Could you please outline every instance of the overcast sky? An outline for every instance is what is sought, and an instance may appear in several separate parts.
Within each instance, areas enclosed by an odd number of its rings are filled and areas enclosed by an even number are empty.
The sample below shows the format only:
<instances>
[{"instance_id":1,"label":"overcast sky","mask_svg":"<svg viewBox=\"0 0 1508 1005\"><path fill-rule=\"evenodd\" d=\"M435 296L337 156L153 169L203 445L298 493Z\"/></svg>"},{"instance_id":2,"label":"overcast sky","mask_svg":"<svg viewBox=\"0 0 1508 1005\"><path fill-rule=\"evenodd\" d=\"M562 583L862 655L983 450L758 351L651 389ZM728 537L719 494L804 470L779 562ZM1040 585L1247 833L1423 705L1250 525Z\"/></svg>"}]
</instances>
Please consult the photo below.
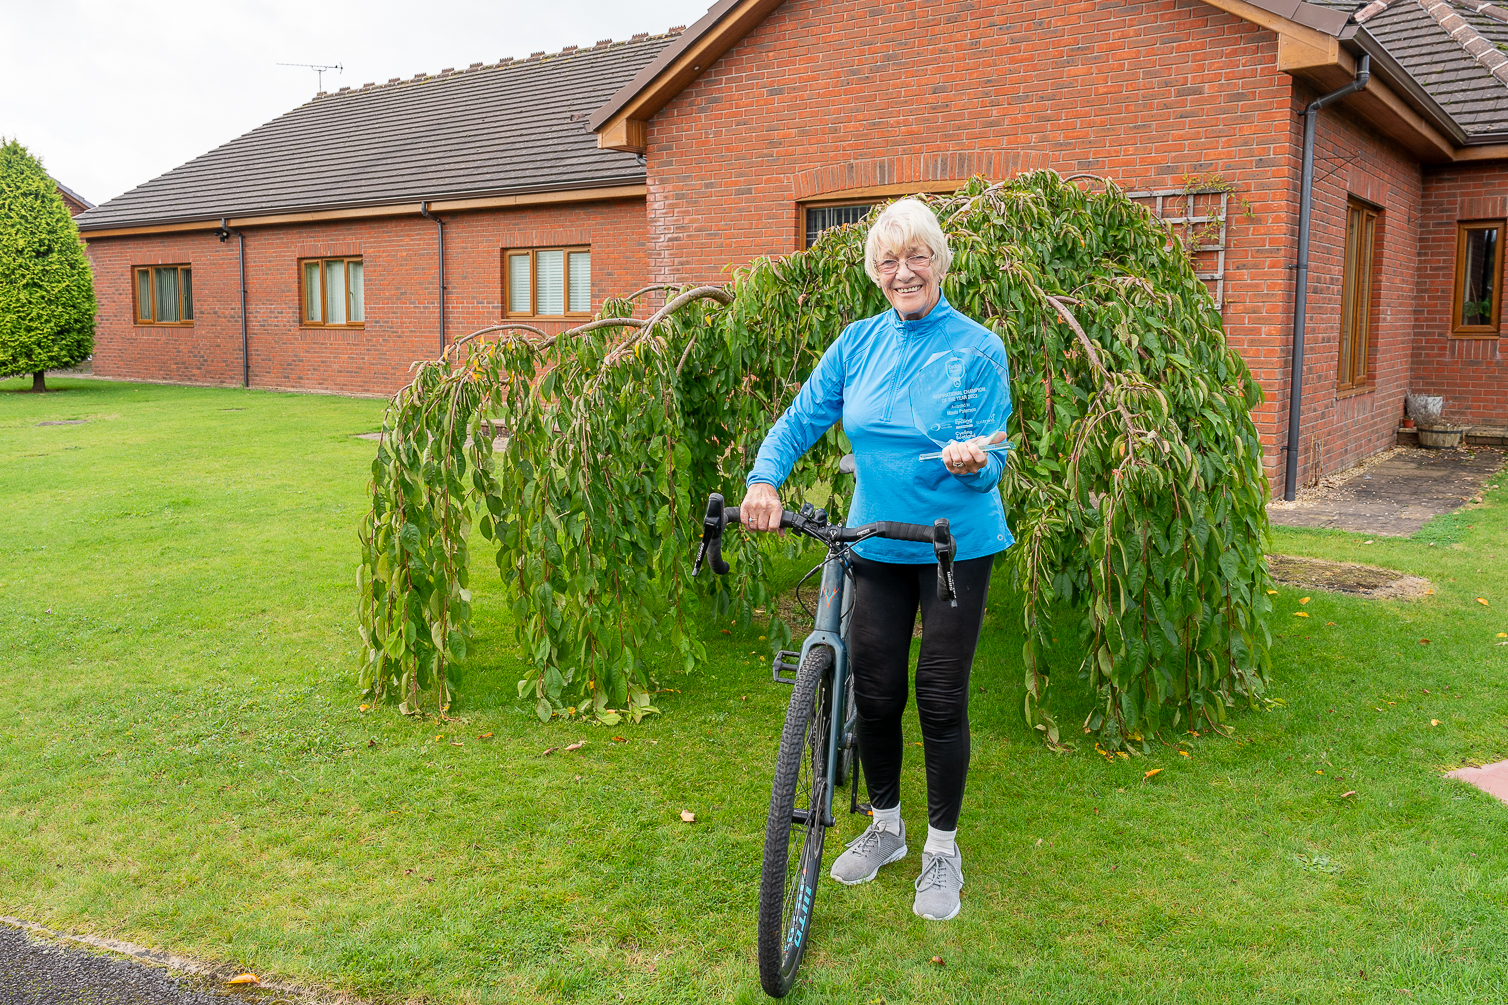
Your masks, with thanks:
<instances>
[{"instance_id":1,"label":"overcast sky","mask_svg":"<svg viewBox=\"0 0 1508 1005\"><path fill-rule=\"evenodd\" d=\"M714 0L491 0L429 0L423 3L371 0L337 3L278 0L46 0L0 0L0 137L19 139L62 183L98 205L301 104L317 92L315 72L278 63L343 64L344 70L323 75L326 90L529 54L690 24L703 15Z\"/></svg>"}]
</instances>

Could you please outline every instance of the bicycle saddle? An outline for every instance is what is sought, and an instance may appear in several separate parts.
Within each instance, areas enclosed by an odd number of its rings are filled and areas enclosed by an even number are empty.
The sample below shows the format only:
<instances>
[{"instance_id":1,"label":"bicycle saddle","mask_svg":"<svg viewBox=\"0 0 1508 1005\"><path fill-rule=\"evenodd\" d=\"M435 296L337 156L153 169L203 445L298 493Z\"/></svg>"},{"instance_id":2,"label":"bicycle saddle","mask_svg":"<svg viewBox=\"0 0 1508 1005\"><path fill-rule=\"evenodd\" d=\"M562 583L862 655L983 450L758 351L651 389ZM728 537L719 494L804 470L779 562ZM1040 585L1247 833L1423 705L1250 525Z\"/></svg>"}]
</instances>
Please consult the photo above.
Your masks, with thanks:
<instances>
[{"instance_id":1,"label":"bicycle saddle","mask_svg":"<svg viewBox=\"0 0 1508 1005\"><path fill-rule=\"evenodd\" d=\"M838 467L839 473L851 475L856 474L856 463L854 455L851 452L843 456L840 461Z\"/></svg>"}]
</instances>

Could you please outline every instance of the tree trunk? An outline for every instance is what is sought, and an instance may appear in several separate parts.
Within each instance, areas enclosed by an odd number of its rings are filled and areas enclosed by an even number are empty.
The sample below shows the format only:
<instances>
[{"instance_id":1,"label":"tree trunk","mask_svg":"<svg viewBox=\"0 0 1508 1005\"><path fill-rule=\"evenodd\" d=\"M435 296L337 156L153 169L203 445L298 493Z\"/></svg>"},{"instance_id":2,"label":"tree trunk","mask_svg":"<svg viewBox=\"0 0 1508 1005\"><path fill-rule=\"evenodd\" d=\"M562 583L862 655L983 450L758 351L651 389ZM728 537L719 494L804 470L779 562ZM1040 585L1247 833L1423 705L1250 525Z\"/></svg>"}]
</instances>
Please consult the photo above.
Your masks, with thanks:
<instances>
[{"instance_id":1,"label":"tree trunk","mask_svg":"<svg viewBox=\"0 0 1508 1005\"><path fill-rule=\"evenodd\" d=\"M33 374L33 384L31 390L34 393L45 393L47 389L45 385L45 371L38 371Z\"/></svg>"}]
</instances>

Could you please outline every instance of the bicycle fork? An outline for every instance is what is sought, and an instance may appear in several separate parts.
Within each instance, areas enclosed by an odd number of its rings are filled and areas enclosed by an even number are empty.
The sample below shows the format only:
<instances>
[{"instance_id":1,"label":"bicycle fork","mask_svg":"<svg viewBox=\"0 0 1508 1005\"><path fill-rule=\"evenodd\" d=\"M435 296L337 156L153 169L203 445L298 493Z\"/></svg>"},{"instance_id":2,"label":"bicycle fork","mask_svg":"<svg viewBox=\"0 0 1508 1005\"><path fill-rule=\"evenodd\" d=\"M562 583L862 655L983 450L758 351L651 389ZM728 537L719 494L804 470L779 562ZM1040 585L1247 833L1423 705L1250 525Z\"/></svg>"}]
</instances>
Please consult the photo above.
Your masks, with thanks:
<instances>
[{"instance_id":1,"label":"bicycle fork","mask_svg":"<svg viewBox=\"0 0 1508 1005\"><path fill-rule=\"evenodd\" d=\"M784 678L780 671L799 667L810 649L818 645L830 647L834 654L832 680L829 692L829 725L821 801L821 825L831 829L835 824L832 810L836 787L833 783L838 776L838 764L848 727L846 711L849 664L845 641L851 587L841 558L830 556L824 564L813 632L807 636L799 653L781 652L774 658L773 675L775 682L794 683L794 677ZM808 823L810 810L795 809L792 823L803 826ZM855 762L854 771L856 786L857 766ZM793 663L785 657L796 657Z\"/></svg>"}]
</instances>

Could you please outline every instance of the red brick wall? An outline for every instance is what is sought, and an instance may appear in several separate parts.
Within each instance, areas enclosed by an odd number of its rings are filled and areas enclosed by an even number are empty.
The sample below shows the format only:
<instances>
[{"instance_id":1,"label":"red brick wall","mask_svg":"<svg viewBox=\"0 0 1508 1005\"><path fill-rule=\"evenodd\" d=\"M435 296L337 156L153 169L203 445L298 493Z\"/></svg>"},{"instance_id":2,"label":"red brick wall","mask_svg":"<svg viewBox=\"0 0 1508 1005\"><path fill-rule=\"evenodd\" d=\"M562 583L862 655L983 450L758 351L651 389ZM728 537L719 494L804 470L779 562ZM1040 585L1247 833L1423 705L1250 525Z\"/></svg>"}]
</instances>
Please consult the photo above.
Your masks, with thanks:
<instances>
[{"instance_id":1,"label":"red brick wall","mask_svg":"<svg viewBox=\"0 0 1508 1005\"><path fill-rule=\"evenodd\" d=\"M250 379L251 386L364 394L389 394L406 383L411 362L439 355L436 224L416 216L245 228ZM222 244L213 231L94 239L88 243L99 304L94 371L102 376L201 384L240 385L242 377L237 248L235 237ZM448 342L502 319L501 249L567 243L592 245L594 310L604 296L631 292L645 283L643 201L629 200L446 214L446 325ZM363 329L321 329L300 327L297 261L303 257L361 254L364 265L366 323ZM187 262L193 266L195 322L191 327L141 326L132 322L131 266ZM558 323L540 323L547 331L563 327Z\"/></svg>"},{"instance_id":2,"label":"red brick wall","mask_svg":"<svg viewBox=\"0 0 1508 1005\"><path fill-rule=\"evenodd\" d=\"M1501 317L1498 338L1451 338L1456 260L1457 222L1508 218L1508 165L1500 163L1428 169L1425 175L1413 366L1413 391L1446 396L1446 417L1473 424L1508 425L1508 360ZM1508 276L1499 274L1500 285Z\"/></svg>"},{"instance_id":3,"label":"red brick wall","mask_svg":"<svg viewBox=\"0 0 1508 1005\"><path fill-rule=\"evenodd\" d=\"M1046 164L1063 172L1102 174L1131 189L1178 189L1187 177L1217 174L1233 185L1226 268L1226 330L1268 394L1255 416L1266 443L1269 474L1282 477L1276 438L1286 427L1300 144L1293 79L1276 69L1277 36L1196 0L1120 4L1068 3L1045 13L1039 4L905 3L875 5L852 0L789 0L649 122L649 257L656 280L716 278L724 264L793 248L795 200L843 188L959 177L959 167L999 175ZM1306 425L1338 424L1322 433L1327 470L1380 448L1407 368L1406 325L1397 314L1399 290L1412 287L1410 198L1418 199L1419 177L1383 143L1347 126L1324 129L1321 173L1356 154L1361 175L1382 180L1390 225L1399 233L1385 255L1391 278L1380 285L1388 323L1378 342L1382 393L1333 401L1337 303L1325 287L1309 301L1310 358L1307 402L1320 404ZM1342 168L1321 186L1312 276L1328 284L1336 214L1343 211L1348 172Z\"/></svg>"},{"instance_id":4,"label":"red brick wall","mask_svg":"<svg viewBox=\"0 0 1508 1005\"><path fill-rule=\"evenodd\" d=\"M1411 372L1416 274L1419 254L1419 218L1423 181L1419 163L1406 151L1335 106L1319 112L1316 131L1300 456L1299 484L1350 465L1395 443ZM1351 197L1379 208L1374 248L1368 369L1367 389L1339 391L1340 320L1348 201ZM1289 367L1292 323L1268 336ZM1300 87L1293 104L1296 126L1301 127L1303 107L1317 95ZM1278 428L1285 444L1288 402L1285 378ZM1296 128L1296 143L1302 142L1301 129Z\"/></svg>"}]
</instances>

